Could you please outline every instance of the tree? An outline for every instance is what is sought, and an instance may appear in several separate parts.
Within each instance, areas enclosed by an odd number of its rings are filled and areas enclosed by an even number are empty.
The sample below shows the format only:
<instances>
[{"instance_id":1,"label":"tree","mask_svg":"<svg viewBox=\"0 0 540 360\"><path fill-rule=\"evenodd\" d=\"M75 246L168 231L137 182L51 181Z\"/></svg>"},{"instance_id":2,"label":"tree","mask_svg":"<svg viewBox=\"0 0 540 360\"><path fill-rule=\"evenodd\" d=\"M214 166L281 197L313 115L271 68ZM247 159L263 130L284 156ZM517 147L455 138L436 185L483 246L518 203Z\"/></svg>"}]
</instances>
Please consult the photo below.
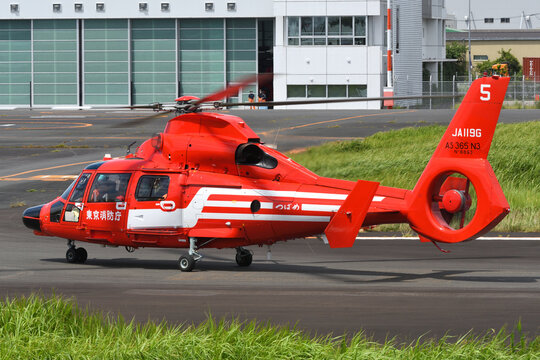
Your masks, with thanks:
<instances>
[{"instance_id":1,"label":"tree","mask_svg":"<svg viewBox=\"0 0 540 360\"><path fill-rule=\"evenodd\" d=\"M446 45L446 59L456 59L456 62L446 62L444 65L444 80L452 80L454 75L461 76L466 75L467 73L466 55L468 48L464 43L456 42L455 41Z\"/></svg>"},{"instance_id":2,"label":"tree","mask_svg":"<svg viewBox=\"0 0 540 360\"><path fill-rule=\"evenodd\" d=\"M498 62L496 63L504 63L508 64L508 67L509 75L517 75L521 72L522 68L520 63L518 59L512 54L511 53L511 48L507 51L501 48L499 52L500 56L496 61Z\"/></svg>"},{"instance_id":3,"label":"tree","mask_svg":"<svg viewBox=\"0 0 540 360\"><path fill-rule=\"evenodd\" d=\"M497 60L493 60L493 61L488 60L486 61L485 61L476 65L476 72L482 75L483 73L491 74L492 68L493 65L497 63Z\"/></svg>"},{"instance_id":4,"label":"tree","mask_svg":"<svg viewBox=\"0 0 540 360\"><path fill-rule=\"evenodd\" d=\"M476 71L481 74L487 72L488 74L491 73L492 67L495 64L499 64L506 63L508 66L508 71L510 76L520 75L522 69L521 65L518 59L511 53L511 49L506 50L502 49L498 52L500 55L497 59L490 61L485 61L477 65L476 66Z\"/></svg>"}]
</instances>

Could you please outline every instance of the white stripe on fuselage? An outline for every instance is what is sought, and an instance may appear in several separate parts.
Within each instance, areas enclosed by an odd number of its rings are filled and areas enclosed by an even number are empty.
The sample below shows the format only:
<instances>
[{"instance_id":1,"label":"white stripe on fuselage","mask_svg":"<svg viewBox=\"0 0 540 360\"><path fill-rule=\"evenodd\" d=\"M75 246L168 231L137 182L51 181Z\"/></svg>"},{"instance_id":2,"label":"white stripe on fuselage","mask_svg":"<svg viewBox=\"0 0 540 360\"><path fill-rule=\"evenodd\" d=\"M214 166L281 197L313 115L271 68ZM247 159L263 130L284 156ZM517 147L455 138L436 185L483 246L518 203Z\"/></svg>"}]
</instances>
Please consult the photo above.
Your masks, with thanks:
<instances>
[{"instance_id":1,"label":"white stripe on fuselage","mask_svg":"<svg viewBox=\"0 0 540 360\"><path fill-rule=\"evenodd\" d=\"M248 201L238 201L234 200L222 201L217 201L207 200L205 204L205 206L210 207L215 207L238 208L250 208L252 202ZM261 202L260 205L261 205L261 209L272 209L273 207L273 203L269 202Z\"/></svg>"},{"instance_id":2,"label":"white stripe on fuselage","mask_svg":"<svg viewBox=\"0 0 540 360\"><path fill-rule=\"evenodd\" d=\"M309 222L326 222L330 221L330 216L312 216L301 214L297 215L287 214L259 214L255 213L247 214L216 212L203 212L204 207L237 208L250 208L252 202L231 200L225 201L208 200L211 195L249 196L271 198L288 198L282 201L291 201L303 199L324 200L345 200L348 195L344 194L286 191L281 191L261 189L246 189L205 187L198 190L192 200L186 208L172 211L164 211L160 209L129 209L127 228L132 229L173 227L178 228L191 228L195 226L199 219L228 220L288 221ZM302 211L336 212L341 205L309 204L302 204ZM273 209L275 203L261 200L261 209ZM382 201L385 197L375 196L372 201Z\"/></svg>"}]
</instances>

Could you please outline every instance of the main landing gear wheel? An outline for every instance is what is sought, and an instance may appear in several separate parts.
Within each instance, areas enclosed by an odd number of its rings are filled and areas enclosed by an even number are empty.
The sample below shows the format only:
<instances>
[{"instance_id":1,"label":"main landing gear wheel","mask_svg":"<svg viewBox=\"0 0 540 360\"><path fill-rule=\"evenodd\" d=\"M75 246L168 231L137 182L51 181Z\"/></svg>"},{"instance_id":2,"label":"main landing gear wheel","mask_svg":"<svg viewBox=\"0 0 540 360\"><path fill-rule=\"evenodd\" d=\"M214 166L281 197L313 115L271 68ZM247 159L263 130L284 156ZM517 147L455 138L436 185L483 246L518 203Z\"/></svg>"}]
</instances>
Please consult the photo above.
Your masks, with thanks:
<instances>
[{"instance_id":1,"label":"main landing gear wheel","mask_svg":"<svg viewBox=\"0 0 540 360\"><path fill-rule=\"evenodd\" d=\"M179 260L179 269L183 272L190 272L194 269L195 265L198 261L202 259L202 255L197 252L198 247L196 238L190 238L190 245L189 254L181 256Z\"/></svg>"},{"instance_id":2,"label":"main landing gear wheel","mask_svg":"<svg viewBox=\"0 0 540 360\"><path fill-rule=\"evenodd\" d=\"M196 261L193 256L189 255L184 255L180 257L179 262L179 267L182 272L191 272L195 266L196 262Z\"/></svg>"},{"instance_id":3,"label":"main landing gear wheel","mask_svg":"<svg viewBox=\"0 0 540 360\"><path fill-rule=\"evenodd\" d=\"M88 255L87 251L83 248L76 248L74 244L74 241L70 240L68 242L68 247L69 247L66 253L66 259L68 263L84 263L87 259Z\"/></svg>"},{"instance_id":4,"label":"main landing gear wheel","mask_svg":"<svg viewBox=\"0 0 540 360\"><path fill-rule=\"evenodd\" d=\"M239 266L244 267L251 265L253 258L252 254L249 250L239 247L238 249L237 247L236 261Z\"/></svg>"}]
</instances>

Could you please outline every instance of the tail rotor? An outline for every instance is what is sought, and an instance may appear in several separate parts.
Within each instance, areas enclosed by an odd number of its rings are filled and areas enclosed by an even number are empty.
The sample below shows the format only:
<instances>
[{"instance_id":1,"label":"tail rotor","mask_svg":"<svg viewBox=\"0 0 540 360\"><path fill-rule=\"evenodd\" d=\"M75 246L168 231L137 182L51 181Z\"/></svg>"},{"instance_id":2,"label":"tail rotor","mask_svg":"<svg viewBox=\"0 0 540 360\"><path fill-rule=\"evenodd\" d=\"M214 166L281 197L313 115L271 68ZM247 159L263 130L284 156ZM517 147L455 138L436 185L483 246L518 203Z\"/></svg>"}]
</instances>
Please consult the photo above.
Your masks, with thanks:
<instances>
[{"instance_id":1,"label":"tail rotor","mask_svg":"<svg viewBox=\"0 0 540 360\"><path fill-rule=\"evenodd\" d=\"M477 203L476 191L472 185L471 180L463 175L458 173L442 176L434 181L442 185L433 187L432 200L433 203L431 207L438 215L439 220L442 226L448 227L457 230L464 228L471 221L475 214Z\"/></svg>"},{"instance_id":2,"label":"tail rotor","mask_svg":"<svg viewBox=\"0 0 540 360\"><path fill-rule=\"evenodd\" d=\"M427 166L407 201L407 217L412 229L426 241L453 243L474 239L487 232L499 223L509 211L509 206L490 164L487 158L504 98L510 79L493 76L478 79L472 83L468 92L447 129Z\"/></svg>"}]
</instances>

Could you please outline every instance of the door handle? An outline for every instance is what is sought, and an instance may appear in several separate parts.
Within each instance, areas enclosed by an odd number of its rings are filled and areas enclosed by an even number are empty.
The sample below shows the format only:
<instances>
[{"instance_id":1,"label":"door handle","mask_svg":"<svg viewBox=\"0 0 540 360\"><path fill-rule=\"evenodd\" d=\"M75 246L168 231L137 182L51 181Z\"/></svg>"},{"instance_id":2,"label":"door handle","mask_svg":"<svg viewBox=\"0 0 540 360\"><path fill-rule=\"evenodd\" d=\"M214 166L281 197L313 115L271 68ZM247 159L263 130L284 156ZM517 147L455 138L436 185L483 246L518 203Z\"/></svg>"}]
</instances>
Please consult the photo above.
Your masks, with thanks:
<instances>
[{"instance_id":1,"label":"door handle","mask_svg":"<svg viewBox=\"0 0 540 360\"><path fill-rule=\"evenodd\" d=\"M166 201L161 201L158 203L155 204L161 207L160 208L164 211L173 211L176 207L176 205L174 201L170 200L164 200Z\"/></svg>"}]
</instances>

